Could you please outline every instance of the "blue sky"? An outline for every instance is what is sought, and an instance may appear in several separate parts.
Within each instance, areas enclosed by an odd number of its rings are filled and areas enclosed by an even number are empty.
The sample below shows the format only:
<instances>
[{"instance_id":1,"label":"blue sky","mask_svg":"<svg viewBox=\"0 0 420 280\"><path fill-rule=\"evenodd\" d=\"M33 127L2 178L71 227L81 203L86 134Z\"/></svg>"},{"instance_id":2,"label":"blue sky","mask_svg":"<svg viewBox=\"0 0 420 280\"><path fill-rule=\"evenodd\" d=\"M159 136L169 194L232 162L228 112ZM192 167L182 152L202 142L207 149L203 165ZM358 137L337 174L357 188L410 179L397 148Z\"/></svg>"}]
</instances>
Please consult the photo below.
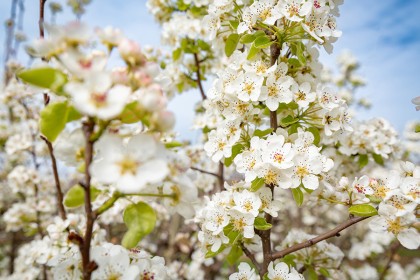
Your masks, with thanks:
<instances>
[{"instance_id":1,"label":"blue sky","mask_svg":"<svg viewBox=\"0 0 420 280\"><path fill-rule=\"evenodd\" d=\"M350 50L359 60L362 65L359 72L369 84L357 92L358 96L365 96L373 102L373 109L360 113L361 118L383 117L389 120L401 132L405 123L410 120L420 120L420 112L416 112L410 101L416 96L420 96L420 23L417 12L420 11L420 1L412 0L387 0L377 1L355 0L348 0L341 7L341 15L338 20L338 26L343 32L343 36L335 43L334 56L321 55L322 61L331 66L335 64L335 55L346 49ZM110 25L121 28L127 36L137 41L142 45L148 45L159 46L160 36L159 26L155 23L152 16L148 14L145 4L145 0L126 0L122 1L108 0L94 0L87 8L87 12L82 19L93 26L105 26ZM193 91L177 97L171 101L170 108L177 114L177 123L176 130L186 137L196 140L197 134L189 131L193 114L193 104L200 99L198 92ZM26 0L26 9L24 23L24 30L30 38L38 35L37 25L38 1L34 0ZM11 0L0 0L0 19L3 23L9 16ZM64 23L75 18L66 8L64 13L58 14L57 23ZM5 33L3 25L0 34L0 53L3 59ZM46 19L51 19L47 8Z\"/></svg>"}]
</instances>

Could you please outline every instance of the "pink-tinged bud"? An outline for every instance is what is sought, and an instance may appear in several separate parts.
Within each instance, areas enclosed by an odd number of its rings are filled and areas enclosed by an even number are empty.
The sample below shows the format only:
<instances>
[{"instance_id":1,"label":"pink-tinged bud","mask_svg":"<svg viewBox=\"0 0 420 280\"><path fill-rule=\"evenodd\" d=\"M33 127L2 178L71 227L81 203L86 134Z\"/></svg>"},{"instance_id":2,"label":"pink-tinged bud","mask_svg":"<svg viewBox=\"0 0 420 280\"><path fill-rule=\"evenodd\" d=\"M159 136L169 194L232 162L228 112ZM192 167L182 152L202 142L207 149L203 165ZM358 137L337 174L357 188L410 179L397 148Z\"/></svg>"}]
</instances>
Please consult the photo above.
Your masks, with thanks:
<instances>
[{"instance_id":1,"label":"pink-tinged bud","mask_svg":"<svg viewBox=\"0 0 420 280\"><path fill-rule=\"evenodd\" d=\"M158 111L164 109L166 106L167 100L165 96L163 94L161 89L159 85L155 84L153 84L147 88L137 91L138 95L138 100L147 111L152 112Z\"/></svg>"},{"instance_id":2,"label":"pink-tinged bud","mask_svg":"<svg viewBox=\"0 0 420 280\"><path fill-rule=\"evenodd\" d=\"M128 85L129 80L126 68L120 67L112 69L111 77L114 84L121 84Z\"/></svg>"},{"instance_id":3,"label":"pink-tinged bud","mask_svg":"<svg viewBox=\"0 0 420 280\"><path fill-rule=\"evenodd\" d=\"M134 72L134 77L139 87L145 87L149 85L153 82L152 78L148 73L141 69L139 69Z\"/></svg>"},{"instance_id":4,"label":"pink-tinged bud","mask_svg":"<svg viewBox=\"0 0 420 280\"><path fill-rule=\"evenodd\" d=\"M175 115L170 111L162 111L158 113L157 122L157 126L159 130L164 132L169 131L174 128L175 122Z\"/></svg>"},{"instance_id":5,"label":"pink-tinged bud","mask_svg":"<svg viewBox=\"0 0 420 280\"><path fill-rule=\"evenodd\" d=\"M121 40L119 44L118 49L122 58L129 64L133 66L136 66L144 64L146 59L145 58L141 51L139 44L134 41L125 38Z\"/></svg>"}]
</instances>

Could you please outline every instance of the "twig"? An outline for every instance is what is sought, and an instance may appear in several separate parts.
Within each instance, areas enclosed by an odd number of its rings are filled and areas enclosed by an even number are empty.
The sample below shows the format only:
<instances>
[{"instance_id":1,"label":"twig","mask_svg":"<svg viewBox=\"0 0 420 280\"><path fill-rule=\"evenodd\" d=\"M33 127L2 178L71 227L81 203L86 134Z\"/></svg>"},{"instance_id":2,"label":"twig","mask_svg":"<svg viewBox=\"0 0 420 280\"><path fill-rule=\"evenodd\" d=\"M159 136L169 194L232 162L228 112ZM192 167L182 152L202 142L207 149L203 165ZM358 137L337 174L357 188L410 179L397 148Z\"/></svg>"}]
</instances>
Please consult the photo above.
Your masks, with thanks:
<instances>
[{"instance_id":1,"label":"twig","mask_svg":"<svg viewBox=\"0 0 420 280\"><path fill-rule=\"evenodd\" d=\"M48 148L52 164L52 167L54 178L56 189L56 195L58 211L61 218L61 219L65 220L66 218L66 211L63 204L63 193L61 187L58 171L57 164L52 144L48 139L41 135L41 139L45 142Z\"/></svg>"},{"instance_id":2,"label":"twig","mask_svg":"<svg viewBox=\"0 0 420 280\"><path fill-rule=\"evenodd\" d=\"M218 178L219 190L222 191L224 187L224 166L223 162L219 162L218 174Z\"/></svg>"},{"instance_id":3,"label":"twig","mask_svg":"<svg viewBox=\"0 0 420 280\"><path fill-rule=\"evenodd\" d=\"M391 264L400 246L400 244L398 241L394 241L394 242L390 247L390 254L388 259L385 265L384 269L381 274L379 278L379 280L381 280L385 279L385 277L388 271L391 266Z\"/></svg>"},{"instance_id":4,"label":"twig","mask_svg":"<svg viewBox=\"0 0 420 280\"><path fill-rule=\"evenodd\" d=\"M200 59L199 61L197 53L194 53L194 55L195 65L197 69L196 70L197 77L196 81L199 88L200 93L203 101L204 100L207 98L204 91L202 84L200 69Z\"/></svg>"},{"instance_id":5,"label":"twig","mask_svg":"<svg viewBox=\"0 0 420 280\"><path fill-rule=\"evenodd\" d=\"M216 173L207 171L196 167L190 167L190 169L201 172L202 173L214 176L218 178L220 178L220 175Z\"/></svg>"},{"instance_id":6,"label":"twig","mask_svg":"<svg viewBox=\"0 0 420 280\"><path fill-rule=\"evenodd\" d=\"M274 252L272 255L272 261L276 260L277 259L282 258L287 255L302 249L305 248L312 246L322 241L330 238L335 236L339 236L339 233L343 230L355 224L368 218L370 217L354 217L339 225L333 229L326 232L316 237L300 243L294 245L290 247L284 249L278 252Z\"/></svg>"},{"instance_id":7,"label":"twig","mask_svg":"<svg viewBox=\"0 0 420 280\"><path fill-rule=\"evenodd\" d=\"M89 170L93 157L93 147L94 141L92 141L91 137L93 133L95 123L91 119L83 124L83 130L85 138L85 181L82 186L85 192L85 202L86 224L86 228L82 247L81 245L81 249L83 274L83 280L90 280L92 272L97 268L97 264L93 261L90 261L90 248L92 236L94 222L96 218L95 214L92 210L90 189L91 191L91 175Z\"/></svg>"},{"instance_id":8,"label":"twig","mask_svg":"<svg viewBox=\"0 0 420 280\"><path fill-rule=\"evenodd\" d=\"M265 230L257 231L257 233L261 238L262 242L263 256L263 263L260 272L261 277L263 277L267 272L269 264L272 260L272 256L271 237L271 229L267 229L269 230ZM272 217L270 214L266 213L265 215L265 219L267 223L271 224L272 222ZM273 194L274 186L274 185L267 185L270 189Z\"/></svg>"},{"instance_id":9,"label":"twig","mask_svg":"<svg viewBox=\"0 0 420 280\"><path fill-rule=\"evenodd\" d=\"M247 249L243 243L240 244L240 245L242 249L242 250L245 254L251 261L259 272L261 268L260 265L255 258L254 254L249 251L248 248Z\"/></svg>"},{"instance_id":10,"label":"twig","mask_svg":"<svg viewBox=\"0 0 420 280\"><path fill-rule=\"evenodd\" d=\"M39 34L41 38L44 38L44 16L45 4L47 0L40 0L39 18Z\"/></svg>"}]
</instances>

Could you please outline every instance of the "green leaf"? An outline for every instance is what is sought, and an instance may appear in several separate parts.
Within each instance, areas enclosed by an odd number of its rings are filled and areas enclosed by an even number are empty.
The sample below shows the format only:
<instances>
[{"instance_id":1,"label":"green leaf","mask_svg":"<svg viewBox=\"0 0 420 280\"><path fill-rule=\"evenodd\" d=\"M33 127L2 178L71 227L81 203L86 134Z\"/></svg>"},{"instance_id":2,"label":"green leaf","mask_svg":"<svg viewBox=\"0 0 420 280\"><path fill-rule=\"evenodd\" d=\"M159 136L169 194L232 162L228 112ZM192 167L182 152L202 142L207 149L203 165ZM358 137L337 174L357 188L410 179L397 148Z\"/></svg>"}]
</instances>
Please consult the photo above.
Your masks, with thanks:
<instances>
[{"instance_id":1,"label":"green leaf","mask_svg":"<svg viewBox=\"0 0 420 280\"><path fill-rule=\"evenodd\" d=\"M64 128L68 120L70 108L68 105L67 100L63 102L57 102L48 104L40 113L40 130L41 134L45 136L50 142L54 142L54 141Z\"/></svg>"},{"instance_id":2,"label":"green leaf","mask_svg":"<svg viewBox=\"0 0 420 280\"><path fill-rule=\"evenodd\" d=\"M306 280L317 280L319 279L317 274L313 267L311 265L309 268L308 266L304 273L304 276Z\"/></svg>"},{"instance_id":3,"label":"green leaf","mask_svg":"<svg viewBox=\"0 0 420 280\"><path fill-rule=\"evenodd\" d=\"M269 128L265 130L260 130L258 129L254 131L253 136L257 136L261 138L271 133L272 131L273 133L273 128Z\"/></svg>"},{"instance_id":4,"label":"green leaf","mask_svg":"<svg viewBox=\"0 0 420 280\"><path fill-rule=\"evenodd\" d=\"M239 39L240 38L238 34L232 33L234 34L230 34L227 39L225 45L225 52L226 56L230 57L236 49L237 45L238 45Z\"/></svg>"},{"instance_id":5,"label":"green leaf","mask_svg":"<svg viewBox=\"0 0 420 280\"><path fill-rule=\"evenodd\" d=\"M231 249L229 253L226 258L226 259L230 265L232 265L236 264L240 257L242 256L243 252L241 247L237 244L235 244Z\"/></svg>"},{"instance_id":6,"label":"green leaf","mask_svg":"<svg viewBox=\"0 0 420 280\"><path fill-rule=\"evenodd\" d=\"M299 205L299 208L302 204L304 199L304 195L301 189L299 187L297 188L293 188L291 189L293 197L298 207Z\"/></svg>"},{"instance_id":7,"label":"green leaf","mask_svg":"<svg viewBox=\"0 0 420 280\"><path fill-rule=\"evenodd\" d=\"M240 43L244 44L248 44L254 42L254 41L257 37L253 34L244 34L240 39Z\"/></svg>"},{"instance_id":8,"label":"green leaf","mask_svg":"<svg viewBox=\"0 0 420 280\"><path fill-rule=\"evenodd\" d=\"M223 231L226 237L228 237L229 241L229 244L233 245L234 244L235 244L237 240L240 235L240 232L236 231L234 228L233 223L232 225L231 223L224 227Z\"/></svg>"},{"instance_id":9,"label":"green leaf","mask_svg":"<svg viewBox=\"0 0 420 280\"><path fill-rule=\"evenodd\" d=\"M318 128L314 127L310 127L306 130L312 133L314 137L314 145L318 146L318 145L320 141L320 134Z\"/></svg>"},{"instance_id":10,"label":"green leaf","mask_svg":"<svg viewBox=\"0 0 420 280\"><path fill-rule=\"evenodd\" d=\"M138 202L138 203L127 206L124 212L123 217L124 222L129 230L126 234L127 236L128 234L127 241L123 244L126 248L130 248L134 246L145 236L152 232L155 226L156 222L156 214L152 207L151 207L146 203L142 202ZM137 243L135 245L131 246L133 243Z\"/></svg>"},{"instance_id":11,"label":"green leaf","mask_svg":"<svg viewBox=\"0 0 420 280\"><path fill-rule=\"evenodd\" d=\"M306 57L304 56L305 46L302 42L297 42L296 45L296 56L297 56L300 63L304 65L306 64Z\"/></svg>"},{"instance_id":12,"label":"green leaf","mask_svg":"<svg viewBox=\"0 0 420 280\"><path fill-rule=\"evenodd\" d=\"M189 5L189 4L184 3L184 1L182 0L178 0L177 3L178 8L180 11L184 11L188 9Z\"/></svg>"},{"instance_id":13,"label":"green leaf","mask_svg":"<svg viewBox=\"0 0 420 280\"><path fill-rule=\"evenodd\" d=\"M267 230L272 228L272 226L271 224L266 222L265 218L260 217L256 217L254 221L254 227L259 230Z\"/></svg>"},{"instance_id":14,"label":"green leaf","mask_svg":"<svg viewBox=\"0 0 420 280\"><path fill-rule=\"evenodd\" d=\"M145 114L139 103L136 101L134 101L126 105L124 109L119 116L119 118L122 122L126 124L130 124L138 122L145 116Z\"/></svg>"},{"instance_id":15,"label":"green leaf","mask_svg":"<svg viewBox=\"0 0 420 280\"><path fill-rule=\"evenodd\" d=\"M294 260L295 258L296 260L296 256L292 254L288 254L290 255L286 255L283 259L282 257L281 261L289 265L290 266L295 266L296 264Z\"/></svg>"},{"instance_id":16,"label":"green leaf","mask_svg":"<svg viewBox=\"0 0 420 280\"><path fill-rule=\"evenodd\" d=\"M64 202L63 202L66 207L73 208L81 206L84 204L84 197L85 195L83 187L79 185L75 185L69 189L64 198Z\"/></svg>"},{"instance_id":17,"label":"green leaf","mask_svg":"<svg viewBox=\"0 0 420 280\"><path fill-rule=\"evenodd\" d=\"M259 190L263 185L264 187L265 181L263 178L257 178L253 180L251 186L250 190L251 192L255 192Z\"/></svg>"},{"instance_id":18,"label":"green leaf","mask_svg":"<svg viewBox=\"0 0 420 280\"><path fill-rule=\"evenodd\" d=\"M174 50L172 54L172 57L174 61L178 60L181 56L182 52L182 48L178 48Z\"/></svg>"},{"instance_id":19,"label":"green leaf","mask_svg":"<svg viewBox=\"0 0 420 280\"><path fill-rule=\"evenodd\" d=\"M247 60L250 60L256 56L260 50L260 49L255 47L254 44L252 44L247 57Z\"/></svg>"},{"instance_id":20,"label":"green leaf","mask_svg":"<svg viewBox=\"0 0 420 280\"><path fill-rule=\"evenodd\" d=\"M275 42L270 39L266 34L265 36L261 36L255 39L253 46L255 46L255 48L262 49L268 47Z\"/></svg>"},{"instance_id":21,"label":"green leaf","mask_svg":"<svg viewBox=\"0 0 420 280\"><path fill-rule=\"evenodd\" d=\"M361 169L367 165L369 161L368 159L368 155L366 154L360 154L359 157L358 161L359 165L360 170Z\"/></svg>"},{"instance_id":22,"label":"green leaf","mask_svg":"<svg viewBox=\"0 0 420 280\"><path fill-rule=\"evenodd\" d=\"M229 23L232 28L232 29L236 30L238 28L239 22L238 20L230 20Z\"/></svg>"},{"instance_id":23,"label":"green leaf","mask_svg":"<svg viewBox=\"0 0 420 280\"><path fill-rule=\"evenodd\" d=\"M281 123L286 126L288 126L298 122L299 120L297 117L296 120L293 116L289 115L287 116L281 120Z\"/></svg>"},{"instance_id":24,"label":"green leaf","mask_svg":"<svg viewBox=\"0 0 420 280\"><path fill-rule=\"evenodd\" d=\"M289 127L288 132L289 135L291 135L298 132L298 128L302 126L298 123L294 123L296 124L293 124Z\"/></svg>"},{"instance_id":25,"label":"green leaf","mask_svg":"<svg viewBox=\"0 0 420 280\"><path fill-rule=\"evenodd\" d=\"M288 61L289 66L290 70L293 70L297 68L299 68L303 65L299 62L299 60L295 58L289 58Z\"/></svg>"},{"instance_id":26,"label":"green leaf","mask_svg":"<svg viewBox=\"0 0 420 280\"><path fill-rule=\"evenodd\" d=\"M206 42L200 39L198 39L197 42L198 46L203 50L205 51L209 51L211 49L210 45Z\"/></svg>"},{"instance_id":27,"label":"green leaf","mask_svg":"<svg viewBox=\"0 0 420 280\"><path fill-rule=\"evenodd\" d=\"M350 214L361 217L367 217L374 216L378 214L377 209L371 205L367 204L361 204L357 205L354 205L348 208Z\"/></svg>"},{"instance_id":28,"label":"green leaf","mask_svg":"<svg viewBox=\"0 0 420 280\"><path fill-rule=\"evenodd\" d=\"M266 34L263 30L259 30L256 32L252 34L257 38L258 37L265 36Z\"/></svg>"},{"instance_id":29,"label":"green leaf","mask_svg":"<svg viewBox=\"0 0 420 280\"><path fill-rule=\"evenodd\" d=\"M77 111L74 107L75 106L69 105L68 108L67 123L70 122L80 119L82 116L82 114Z\"/></svg>"},{"instance_id":30,"label":"green leaf","mask_svg":"<svg viewBox=\"0 0 420 280\"><path fill-rule=\"evenodd\" d=\"M370 201L374 203L378 203L382 202L382 198L371 195L366 195L366 196Z\"/></svg>"},{"instance_id":31,"label":"green leaf","mask_svg":"<svg viewBox=\"0 0 420 280\"><path fill-rule=\"evenodd\" d=\"M223 251L228 247L226 244L222 244L220 248L215 252L210 251L212 250L208 250L206 253L205 258L210 258L214 257Z\"/></svg>"},{"instance_id":32,"label":"green leaf","mask_svg":"<svg viewBox=\"0 0 420 280\"><path fill-rule=\"evenodd\" d=\"M134 230L129 229L124 235L122 240L120 244L126 248L132 248L136 246L140 242L143 237L143 235L139 232L133 229Z\"/></svg>"},{"instance_id":33,"label":"green leaf","mask_svg":"<svg viewBox=\"0 0 420 280\"><path fill-rule=\"evenodd\" d=\"M384 161L382 156L378 154L374 153L373 152L372 156L375 162L378 164L383 166L384 165Z\"/></svg>"},{"instance_id":34,"label":"green leaf","mask_svg":"<svg viewBox=\"0 0 420 280\"><path fill-rule=\"evenodd\" d=\"M59 70L53 68L47 67L41 67L39 68L34 68L26 70L20 71L17 75L22 81L33 86L40 87L40 88L49 89L54 92L60 94L62 93L63 87L67 82L67 75Z\"/></svg>"},{"instance_id":35,"label":"green leaf","mask_svg":"<svg viewBox=\"0 0 420 280\"><path fill-rule=\"evenodd\" d=\"M225 158L224 163L226 167L228 167L232 164L235 157L242 151L244 147L243 145L238 143L239 144L235 144L232 148L232 156L228 158Z\"/></svg>"},{"instance_id":36,"label":"green leaf","mask_svg":"<svg viewBox=\"0 0 420 280\"><path fill-rule=\"evenodd\" d=\"M81 186L77 184L70 188L66 194L64 198L63 204L67 207L70 208L75 208L84 205L85 196L85 192L82 186ZM91 201L94 201L101 192L101 191L96 188L92 187L90 189L91 197Z\"/></svg>"},{"instance_id":37,"label":"green leaf","mask_svg":"<svg viewBox=\"0 0 420 280\"><path fill-rule=\"evenodd\" d=\"M328 278L332 277L331 276L329 272L326 268L322 267L320 267L319 270L320 273L324 276Z\"/></svg>"},{"instance_id":38,"label":"green leaf","mask_svg":"<svg viewBox=\"0 0 420 280\"><path fill-rule=\"evenodd\" d=\"M183 143L177 141L173 141L171 142L165 143L165 147L169 149L183 146Z\"/></svg>"}]
</instances>

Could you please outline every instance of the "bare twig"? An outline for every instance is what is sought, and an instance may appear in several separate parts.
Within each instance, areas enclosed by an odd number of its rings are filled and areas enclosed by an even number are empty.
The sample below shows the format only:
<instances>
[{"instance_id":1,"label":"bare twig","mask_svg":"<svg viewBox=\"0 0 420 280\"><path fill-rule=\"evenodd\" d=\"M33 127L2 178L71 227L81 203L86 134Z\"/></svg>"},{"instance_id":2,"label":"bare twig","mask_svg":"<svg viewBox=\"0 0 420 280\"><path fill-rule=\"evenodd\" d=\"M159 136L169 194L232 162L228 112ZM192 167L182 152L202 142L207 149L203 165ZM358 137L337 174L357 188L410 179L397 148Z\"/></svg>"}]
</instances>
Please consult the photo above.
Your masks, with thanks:
<instances>
[{"instance_id":1,"label":"bare twig","mask_svg":"<svg viewBox=\"0 0 420 280\"><path fill-rule=\"evenodd\" d=\"M52 144L48 139L41 135L41 137L44 141L48 147L49 153L51 159L52 167L54 178L56 188L56 192L57 206L60 217L64 220L66 219L66 211L63 204L63 193L61 187L58 171L57 164Z\"/></svg>"},{"instance_id":2,"label":"bare twig","mask_svg":"<svg viewBox=\"0 0 420 280\"><path fill-rule=\"evenodd\" d=\"M40 0L39 17L39 34L41 38L44 38L44 18L45 4L47 0Z\"/></svg>"},{"instance_id":3,"label":"bare twig","mask_svg":"<svg viewBox=\"0 0 420 280\"><path fill-rule=\"evenodd\" d=\"M249 251L248 248L245 247L245 244L241 243L240 245L242 249L242 250L245 254L251 261L259 272L260 268L261 269L260 265L255 258L254 254Z\"/></svg>"},{"instance_id":4,"label":"bare twig","mask_svg":"<svg viewBox=\"0 0 420 280\"><path fill-rule=\"evenodd\" d=\"M384 280L387 273L391 266L391 264L400 246L400 244L398 241L394 241L391 245L390 248L390 252L389 257L379 278L379 280Z\"/></svg>"},{"instance_id":5,"label":"bare twig","mask_svg":"<svg viewBox=\"0 0 420 280\"><path fill-rule=\"evenodd\" d=\"M196 69L196 73L197 77L196 81L203 101L204 100L207 98L204 91L202 84L200 66L200 61L198 57L197 53L194 53L194 57Z\"/></svg>"},{"instance_id":6,"label":"bare twig","mask_svg":"<svg viewBox=\"0 0 420 280\"><path fill-rule=\"evenodd\" d=\"M272 261L276 260L277 259L282 258L287 255L300 250L314 245L322 241L330 238L335 236L339 236L339 233L343 230L355 224L368 218L370 217L354 217L339 225L333 229L326 232L316 237L300 243L294 245L290 247L284 249L278 252L274 252L272 255Z\"/></svg>"},{"instance_id":7,"label":"bare twig","mask_svg":"<svg viewBox=\"0 0 420 280\"><path fill-rule=\"evenodd\" d=\"M219 190L222 191L224 187L224 166L223 162L219 162L218 174L218 178Z\"/></svg>"},{"instance_id":8,"label":"bare twig","mask_svg":"<svg viewBox=\"0 0 420 280\"><path fill-rule=\"evenodd\" d=\"M202 173L214 176L218 178L220 178L220 175L216 173L207 171L196 167L190 167L190 169L201 172Z\"/></svg>"},{"instance_id":9,"label":"bare twig","mask_svg":"<svg viewBox=\"0 0 420 280\"><path fill-rule=\"evenodd\" d=\"M85 201L86 225L86 229L81 248L83 275L83 280L90 280L92 272L98 267L95 262L90 260L90 248L92 236L94 222L96 218L95 214L92 210L90 189L91 191L91 176L89 168L92 162L93 156L93 147L94 141L92 141L91 137L93 133L95 124L93 120L89 119L90 120L83 124L83 129L85 140L85 180L82 186L85 192Z\"/></svg>"}]
</instances>

